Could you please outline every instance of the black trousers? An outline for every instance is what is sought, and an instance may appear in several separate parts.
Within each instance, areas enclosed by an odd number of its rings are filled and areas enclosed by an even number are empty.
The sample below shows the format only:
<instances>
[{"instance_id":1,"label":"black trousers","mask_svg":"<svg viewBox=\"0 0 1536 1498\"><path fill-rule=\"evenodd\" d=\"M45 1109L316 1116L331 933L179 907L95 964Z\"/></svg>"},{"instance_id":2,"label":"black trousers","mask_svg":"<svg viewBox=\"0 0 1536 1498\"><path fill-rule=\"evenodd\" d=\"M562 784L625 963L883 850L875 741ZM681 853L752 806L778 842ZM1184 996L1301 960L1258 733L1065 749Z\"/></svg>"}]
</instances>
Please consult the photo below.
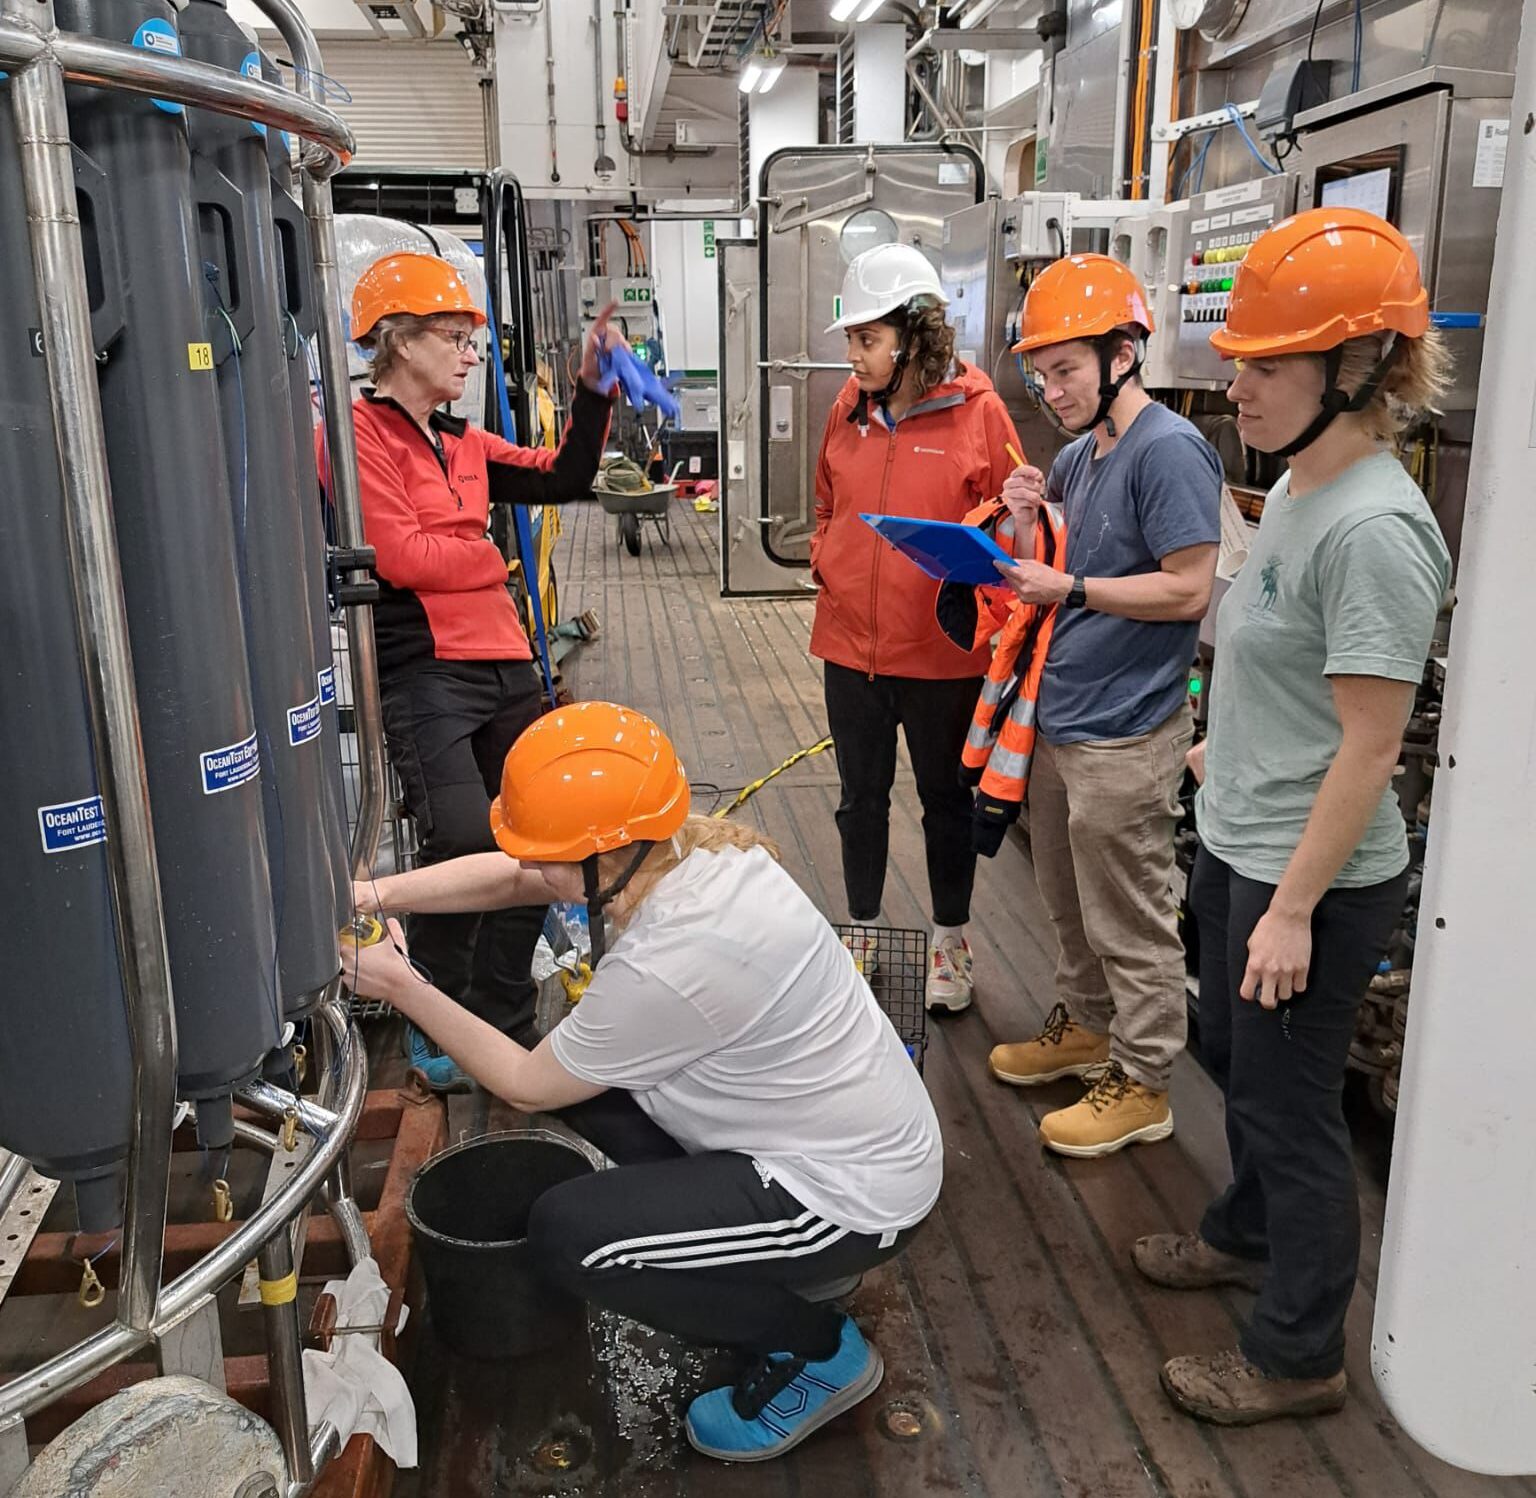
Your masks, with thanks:
<instances>
[{"instance_id":1,"label":"black trousers","mask_svg":"<svg viewBox=\"0 0 1536 1498\"><path fill-rule=\"evenodd\" d=\"M842 1312L801 1298L796 1289L864 1272L899 1253L917 1229L881 1236L849 1232L822 1218L761 1172L749 1156L728 1151L689 1155L641 1111L630 1093L613 1090L558 1115L615 1162L616 1167L557 1186L538 1198L531 1215L527 1239L536 1268L549 1282L631 1319L697 1344L734 1348L758 1356L786 1352L811 1359L828 1358L837 1348Z\"/></svg>"},{"instance_id":2,"label":"black trousers","mask_svg":"<svg viewBox=\"0 0 1536 1498\"><path fill-rule=\"evenodd\" d=\"M1250 935L1269 906L1275 887L1245 878L1202 848L1197 858L1189 896L1200 930L1200 1046L1225 1093L1227 1133L1235 1180L1208 1208L1198 1231L1204 1240L1227 1253L1269 1262L1269 1271L1240 1345L1251 1362L1274 1377L1330 1377L1343 1366L1345 1320L1358 1266L1360 1223L1351 1139L1341 1106L1346 1062L1359 1005L1403 910L1408 875L1368 888L1331 890L1318 905L1312 921L1313 952L1306 990L1273 1011L1239 997Z\"/></svg>"},{"instance_id":3,"label":"black trousers","mask_svg":"<svg viewBox=\"0 0 1536 1498\"><path fill-rule=\"evenodd\" d=\"M824 667L825 700L842 788L836 819L841 839L844 880L850 919L855 922L872 921L880 912L888 858L890 793L895 779L898 725L905 735L921 807L934 924L956 926L967 923L977 859L971 841L973 794L958 781L963 748L982 682L981 677L939 680L883 676L874 677L828 662Z\"/></svg>"},{"instance_id":4,"label":"black trousers","mask_svg":"<svg viewBox=\"0 0 1536 1498\"><path fill-rule=\"evenodd\" d=\"M407 808L416 825L424 865L497 848L489 824L490 801L498 793L503 759L514 741L544 710L539 676L530 662L433 661L381 678L382 711L390 758L402 782ZM412 915L406 922L411 954L428 969L436 986L480 1017L520 1041L536 1042L532 1023L537 989L530 976L531 960L545 917L545 907L519 907L483 915Z\"/></svg>"}]
</instances>

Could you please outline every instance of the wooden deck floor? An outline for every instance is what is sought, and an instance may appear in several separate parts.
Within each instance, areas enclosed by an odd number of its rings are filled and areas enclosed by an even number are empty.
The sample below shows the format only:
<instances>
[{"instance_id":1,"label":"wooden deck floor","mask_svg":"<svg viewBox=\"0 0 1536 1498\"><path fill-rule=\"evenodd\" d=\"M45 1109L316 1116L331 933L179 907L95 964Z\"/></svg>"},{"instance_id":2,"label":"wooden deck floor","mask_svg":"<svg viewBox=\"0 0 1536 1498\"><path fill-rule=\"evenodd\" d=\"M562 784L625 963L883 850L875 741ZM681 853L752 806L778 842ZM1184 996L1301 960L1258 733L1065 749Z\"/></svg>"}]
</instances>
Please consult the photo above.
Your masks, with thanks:
<instances>
[{"instance_id":1,"label":"wooden deck floor","mask_svg":"<svg viewBox=\"0 0 1536 1498\"><path fill-rule=\"evenodd\" d=\"M1180 1059L1173 1087L1175 1139L1096 1162L1066 1162L1042 1152L1034 1128L1040 1114L1073 1098L1069 1086L1026 1096L991 1082L984 1063L990 1045L1034 1032L1052 1001L1050 936L1025 854L1013 841L979 874L972 924L979 996L971 1012L933 1025L925 1075L946 1135L946 1185L941 1203L904 1258L867 1278L851 1308L885 1355L888 1376L877 1395L778 1463L729 1468L694 1455L678 1437L677 1407L708 1375L702 1356L608 1319L553 1357L524 1367L488 1367L448 1359L428 1339L414 1379L422 1419L423 1469L398 1487L399 1494L756 1498L951 1495L984 1498L1480 1498L1536 1494L1536 1483L1475 1477L1437 1462L1394 1424L1376 1392L1367 1366L1387 1149L1381 1126L1362 1112L1359 1159L1365 1238L1361 1279L1349 1319L1351 1402L1340 1416L1227 1433L1187 1421L1164 1402L1156 1372L1166 1356L1228 1347L1248 1299L1238 1292L1182 1296L1144 1284L1129 1265L1129 1246L1140 1233L1190 1227L1227 1171L1219 1095L1192 1056ZM654 714L675 737L694 781L739 788L822 736L825 727L817 669L806 657L810 605L719 599L716 520L677 506L670 549L647 534L641 558L619 554L609 521L594 508L579 512L559 553L563 616L595 608L603 634L566 663L577 696L614 698ZM832 760L809 758L754 797L744 811L779 841L788 865L831 918L843 918ZM915 799L905 770L895 797L887 918L895 925L925 926L927 903Z\"/></svg>"}]
</instances>

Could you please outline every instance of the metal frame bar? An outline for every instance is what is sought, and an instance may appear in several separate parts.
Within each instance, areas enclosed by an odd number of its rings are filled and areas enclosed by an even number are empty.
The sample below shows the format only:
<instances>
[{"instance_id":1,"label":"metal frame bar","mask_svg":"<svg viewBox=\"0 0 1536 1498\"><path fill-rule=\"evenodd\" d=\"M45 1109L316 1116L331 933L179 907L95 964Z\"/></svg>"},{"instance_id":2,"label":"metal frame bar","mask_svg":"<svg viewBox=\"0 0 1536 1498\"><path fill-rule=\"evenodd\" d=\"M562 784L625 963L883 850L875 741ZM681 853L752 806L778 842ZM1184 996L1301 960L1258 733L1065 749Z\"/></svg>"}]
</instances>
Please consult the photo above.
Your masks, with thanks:
<instances>
[{"instance_id":1,"label":"metal frame bar","mask_svg":"<svg viewBox=\"0 0 1536 1498\"><path fill-rule=\"evenodd\" d=\"M318 1188L349 1144L362 1110L366 1083L366 1064L362 1046L339 1004L331 1004L317 1015L342 1045L342 1080L336 1122L312 1155L257 1216L251 1217L196 1266L162 1290L153 1327L140 1332L119 1322L34 1370L0 1386L0 1426L13 1416L25 1416L79 1385L149 1342L157 1329L174 1324L223 1283L234 1278L272 1235L281 1232Z\"/></svg>"},{"instance_id":2,"label":"metal frame bar","mask_svg":"<svg viewBox=\"0 0 1536 1498\"><path fill-rule=\"evenodd\" d=\"M305 140L303 185L322 311L318 340L325 382L326 434L342 544L363 544L329 177L350 158L355 142L346 124L323 103L323 63L312 33L292 0L259 0L294 53L301 93L209 66L58 30L51 0L0 0L0 62L10 72L33 266L67 524L74 612L99 780L112 835L106 852L134 1066L134 1111L117 1321L93 1336L0 1387L0 1425L14 1449L24 1417L191 1318L259 1251L273 1262L289 1251L288 1225L322 1188L353 1260L370 1250L346 1171L346 1153L365 1102L366 1066L360 1041L347 1019L336 981L316 1015L323 1088L317 1106L253 1085L246 1100L260 1111L297 1107L318 1141L312 1153L257 1214L170 1286L161 1288L176 1071L176 1045L169 964L110 487L69 142L65 80L160 98L258 121ZM354 608L347 615L358 735L362 751L363 811L352 848L356 868L366 868L375 853L385 805L383 741L371 616ZM333 1428L307 1433L301 1364L275 1322L268 1359L296 1493L306 1492L338 1444ZM7 1156L0 1184L14 1188L17 1172Z\"/></svg>"},{"instance_id":3,"label":"metal frame bar","mask_svg":"<svg viewBox=\"0 0 1536 1498\"><path fill-rule=\"evenodd\" d=\"M351 159L356 142L348 125L317 98L307 99L285 88L190 59L169 56L89 36L60 32L55 28L51 5L34 0L29 5L9 4L0 9L0 63L25 68L49 58L59 66L67 82L107 87L190 105L261 122L323 145L332 163L328 176Z\"/></svg>"},{"instance_id":4,"label":"metal frame bar","mask_svg":"<svg viewBox=\"0 0 1536 1498\"><path fill-rule=\"evenodd\" d=\"M1172 144L1186 136L1204 131L1222 128L1233 122L1225 107L1177 120L1153 124L1151 132L1154 142ZM1233 106L1243 118L1252 118L1256 113L1259 104L1257 99L1237 102Z\"/></svg>"},{"instance_id":5,"label":"metal frame bar","mask_svg":"<svg viewBox=\"0 0 1536 1498\"><path fill-rule=\"evenodd\" d=\"M38 45L12 79L11 87L50 400L64 503L74 614L94 754L108 827L106 853L133 1063L135 1104L124 1227L124 1275L118 1303L118 1320L128 1332L148 1333L160 1280L176 1072L176 1042L169 961L112 504L63 86L52 0L2 0L0 18Z\"/></svg>"}]
</instances>

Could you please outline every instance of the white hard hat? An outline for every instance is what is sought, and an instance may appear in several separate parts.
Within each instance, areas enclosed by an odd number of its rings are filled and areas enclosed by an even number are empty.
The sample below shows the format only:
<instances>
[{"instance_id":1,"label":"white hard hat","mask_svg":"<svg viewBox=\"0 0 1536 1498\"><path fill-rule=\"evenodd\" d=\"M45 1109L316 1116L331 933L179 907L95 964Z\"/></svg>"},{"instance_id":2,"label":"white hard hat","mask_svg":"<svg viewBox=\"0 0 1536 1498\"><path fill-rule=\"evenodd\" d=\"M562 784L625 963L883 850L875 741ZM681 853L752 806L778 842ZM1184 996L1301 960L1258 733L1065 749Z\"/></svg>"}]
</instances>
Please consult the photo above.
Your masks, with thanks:
<instances>
[{"instance_id":1,"label":"white hard hat","mask_svg":"<svg viewBox=\"0 0 1536 1498\"><path fill-rule=\"evenodd\" d=\"M920 297L929 298L941 305L949 304L933 264L921 250L911 245L889 243L870 248L857 256L849 265L844 277L837 318L825 331L830 333L872 322Z\"/></svg>"}]
</instances>

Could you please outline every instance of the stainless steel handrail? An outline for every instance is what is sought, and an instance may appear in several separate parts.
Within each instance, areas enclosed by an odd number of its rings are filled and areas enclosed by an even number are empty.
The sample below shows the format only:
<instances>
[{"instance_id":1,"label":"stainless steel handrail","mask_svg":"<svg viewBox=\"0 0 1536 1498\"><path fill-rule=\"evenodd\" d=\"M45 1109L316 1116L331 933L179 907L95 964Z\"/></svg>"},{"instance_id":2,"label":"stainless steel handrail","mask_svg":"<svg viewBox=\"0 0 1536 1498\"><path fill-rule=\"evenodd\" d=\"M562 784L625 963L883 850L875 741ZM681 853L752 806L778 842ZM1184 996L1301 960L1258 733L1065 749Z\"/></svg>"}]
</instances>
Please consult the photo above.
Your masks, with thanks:
<instances>
[{"instance_id":1,"label":"stainless steel handrail","mask_svg":"<svg viewBox=\"0 0 1536 1498\"><path fill-rule=\"evenodd\" d=\"M0 0L0 20L13 21L23 13L41 25L44 47L10 82L65 514L75 626L108 837L105 844L134 1071L135 1115L130 1151L119 1320L132 1332L145 1334L152 1322L161 1273L176 1072L176 1043L169 964L120 564L116 541L61 64L46 42L54 35L52 0Z\"/></svg>"},{"instance_id":2,"label":"stainless steel handrail","mask_svg":"<svg viewBox=\"0 0 1536 1498\"><path fill-rule=\"evenodd\" d=\"M282 1230L319 1188L348 1144L361 1116L366 1094L366 1064L361 1041L338 1001L317 1016L337 1035L347 1037L342 1045L343 1079L336 1120L313 1151L255 1215L241 1224L219 1247L163 1290L152 1328L143 1332L118 1323L33 1370L0 1387L0 1423L13 1416L26 1416L92 1378L97 1372L126 1357L150 1340L152 1334L180 1320L246 1265L269 1237Z\"/></svg>"},{"instance_id":3,"label":"stainless steel handrail","mask_svg":"<svg viewBox=\"0 0 1536 1498\"><path fill-rule=\"evenodd\" d=\"M343 119L319 100L305 97L286 88L186 58L173 57L98 38L53 30L50 5L47 26L40 27L44 9L34 1L26 7L7 7L0 28L0 65L26 67L49 55L57 62L68 82L113 88L258 121L322 145L328 160L314 164L329 175L352 158L356 139Z\"/></svg>"}]
</instances>

